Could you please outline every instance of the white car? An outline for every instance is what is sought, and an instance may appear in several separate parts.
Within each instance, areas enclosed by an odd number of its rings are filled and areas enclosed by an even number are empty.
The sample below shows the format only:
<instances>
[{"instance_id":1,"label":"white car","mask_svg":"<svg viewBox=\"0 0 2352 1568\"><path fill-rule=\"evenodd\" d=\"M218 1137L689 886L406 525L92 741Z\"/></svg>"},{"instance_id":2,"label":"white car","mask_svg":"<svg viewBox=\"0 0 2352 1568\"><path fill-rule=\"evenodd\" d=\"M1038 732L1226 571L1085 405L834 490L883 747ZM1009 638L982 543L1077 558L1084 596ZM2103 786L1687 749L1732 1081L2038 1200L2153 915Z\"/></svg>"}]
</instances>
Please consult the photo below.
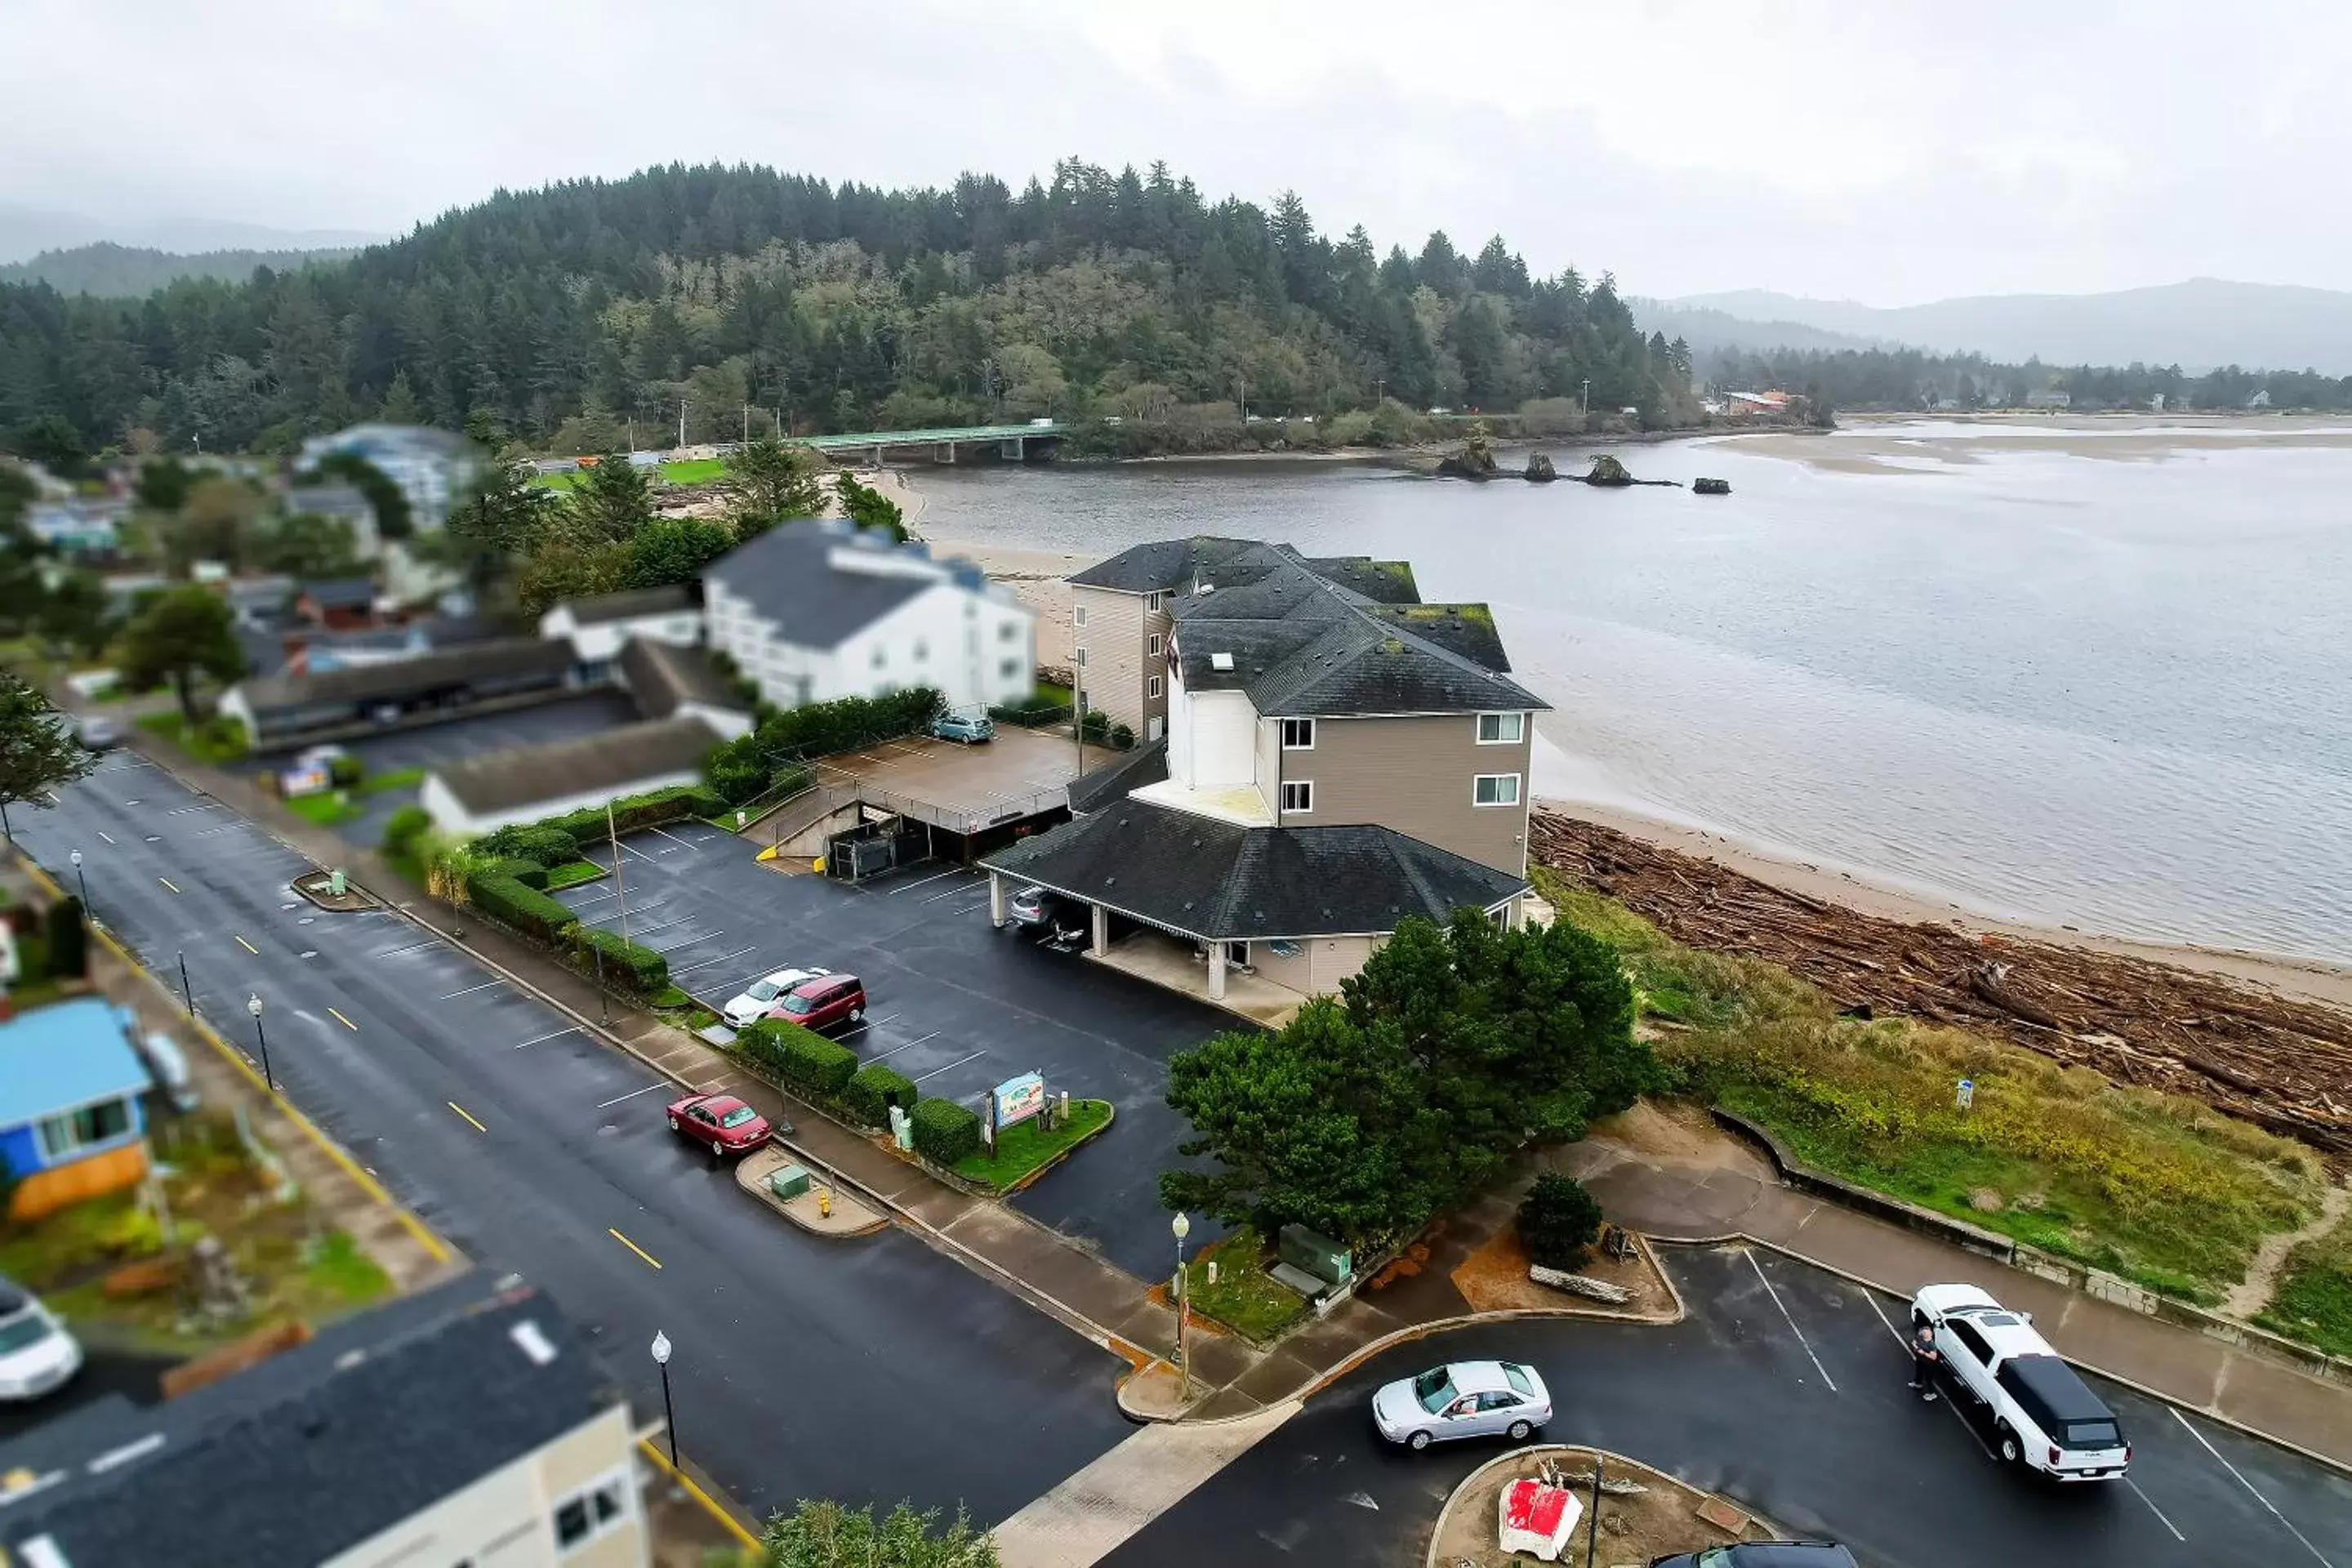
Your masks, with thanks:
<instances>
[{"instance_id":1,"label":"white car","mask_svg":"<svg viewBox=\"0 0 2352 1568\"><path fill-rule=\"evenodd\" d=\"M1512 1363L1484 1361L1452 1363L1383 1386L1374 1395L1372 1412L1376 1427L1385 1439L1420 1451L1433 1442L1495 1434L1520 1443L1551 1420L1552 1407L1544 1382L1533 1368Z\"/></svg>"},{"instance_id":2,"label":"white car","mask_svg":"<svg viewBox=\"0 0 2352 1568\"><path fill-rule=\"evenodd\" d=\"M0 1400L28 1401L47 1394L69 1381L83 1364L82 1350L56 1316L27 1292L5 1280L0 1280Z\"/></svg>"},{"instance_id":3,"label":"white car","mask_svg":"<svg viewBox=\"0 0 2352 1568\"><path fill-rule=\"evenodd\" d=\"M781 998L796 986L809 979L830 974L831 971L821 968L780 970L765 976L729 1001L720 1011L728 1026L740 1029L768 1016Z\"/></svg>"},{"instance_id":4,"label":"white car","mask_svg":"<svg viewBox=\"0 0 2352 1568\"><path fill-rule=\"evenodd\" d=\"M1922 1288L1912 1300L1912 1323L1930 1327L1950 1384L1991 1417L1994 1444L2001 1458L2065 1482L2121 1479L2127 1469L2131 1451L2115 1415L2032 1328L2029 1314L2006 1310L1980 1288L1967 1284L1932 1284Z\"/></svg>"}]
</instances>

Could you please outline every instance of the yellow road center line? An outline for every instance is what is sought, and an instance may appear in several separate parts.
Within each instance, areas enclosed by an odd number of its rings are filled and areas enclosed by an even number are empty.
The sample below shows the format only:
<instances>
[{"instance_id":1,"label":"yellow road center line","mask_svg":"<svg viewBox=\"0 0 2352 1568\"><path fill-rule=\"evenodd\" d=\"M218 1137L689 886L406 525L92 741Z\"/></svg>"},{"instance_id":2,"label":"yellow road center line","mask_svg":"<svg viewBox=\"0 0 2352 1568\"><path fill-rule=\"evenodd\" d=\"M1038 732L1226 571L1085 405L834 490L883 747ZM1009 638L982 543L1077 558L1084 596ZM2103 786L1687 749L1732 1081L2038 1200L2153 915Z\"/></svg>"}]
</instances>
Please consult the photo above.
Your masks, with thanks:
<instances>
[{"instance_id":1,"label":"yellow road center line","mask_svg":"<svg viewBox=\"0 0 2352 1568\"><path fill-rule=\"evenodd\" d=\"M661 1263L616 1229L608 1227L608 1233L647 1264L658 1270L664 1267Z\"/></svg>"},{"instance_id":2,"label":"yellow road center line","mask_svg":"<svg viewBox=\"0 0 2352 1568\"><path fill-rule=\"evenodd\" d=\"M451 1110L479 1131L487 1133L487 1127L453 1100L446 1102Z\"/></svg>"},{"instance_id":3,"label":"yellow road center line","mask_svg":"<svg viewBox=\"0 0 2352 1568\"><path fill-rule=\"evenodd\" d=\"M331 1006L326 1010L340 1022L353 1032L357 1032L357 1026L334 1007Z\"/></svg>"},{"instance_id":4,"label":"yellow road center line","mask_svg":"<svg viewBox=\"0 0 2352 1568\"><path fill-rule=\"evenodd\" d=\"M182 890L168 879L159 876L157 879L163 887L178 895Z\"/></svg>"},{"instance_id":5,"label":"yellow road center line","mask_svg":"<svg viewBox=\"0 0 2352 1568\"><path fill-rule=\"evenodd\" d=\"M250 953L258 954L258 949L240 934L236 934L234 939Z\"/></svg>"}]
</instances>

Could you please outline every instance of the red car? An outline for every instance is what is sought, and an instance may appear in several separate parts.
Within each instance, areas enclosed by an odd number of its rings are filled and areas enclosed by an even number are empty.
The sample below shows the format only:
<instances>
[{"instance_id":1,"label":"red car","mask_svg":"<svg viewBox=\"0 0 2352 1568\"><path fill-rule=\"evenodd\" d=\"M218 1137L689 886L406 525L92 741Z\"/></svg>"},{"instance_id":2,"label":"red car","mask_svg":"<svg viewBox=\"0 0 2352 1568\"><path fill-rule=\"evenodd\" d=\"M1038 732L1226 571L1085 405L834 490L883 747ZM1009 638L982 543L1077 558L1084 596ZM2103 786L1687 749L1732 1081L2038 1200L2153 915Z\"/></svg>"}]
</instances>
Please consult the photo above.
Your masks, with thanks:
<instances>
[{"instance_id":1,"label":"red car","mask_svg":"<svg viewBox=\"0 0 2352 1568\"><path fill-rule=\"evenodd\" d=\"M861 981L854 975L832 974L803 981L781 999L767 1016L810 1028L819 1028L845 1020L854 1025L863 1020L867 1000Z\"/></svg>"},{"instance_id":2,"label":"red car","mask_svg":"<svg viewBox=\"0 0 2352 1568\"><path fill-rule=\"evenodd\" d=\"M669 1104L667 1112L669 1129L706 1146L716 1160L750 1152L764 1143L770 1135L771 1122L736 1096L690 1096Z\"/></svg>"}]
</instances>

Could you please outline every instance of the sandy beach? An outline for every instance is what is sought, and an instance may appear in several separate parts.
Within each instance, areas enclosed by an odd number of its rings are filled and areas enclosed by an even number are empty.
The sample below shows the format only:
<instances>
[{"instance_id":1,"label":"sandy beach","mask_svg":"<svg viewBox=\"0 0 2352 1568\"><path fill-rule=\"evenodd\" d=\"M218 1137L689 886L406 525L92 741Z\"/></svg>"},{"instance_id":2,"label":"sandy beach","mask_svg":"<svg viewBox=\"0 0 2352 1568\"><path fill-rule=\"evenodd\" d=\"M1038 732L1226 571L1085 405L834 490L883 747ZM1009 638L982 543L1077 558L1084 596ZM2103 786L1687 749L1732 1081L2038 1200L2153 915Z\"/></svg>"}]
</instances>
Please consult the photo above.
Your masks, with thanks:
<instances>
[{"instance_id":1,"label":"sandy beach","mask_svg":"<svg viewBox=\"0 0 2352 1568\"><path fill-rule=\"evenodd\" d=\"M1943 468L1981 464L1990 453L2065 455L2109 462L2159 463L2183 452L2273 447L2352 447L2352 422L2341 417L2294 416L2242 417L2148 415L2068 416L2011 415L1859 417L1833 432L1782 429L1732 434L1711 438L1742 453L1794 461L1822 471L1891 476L1931 476Z\"/></svg>"}]
</instances>

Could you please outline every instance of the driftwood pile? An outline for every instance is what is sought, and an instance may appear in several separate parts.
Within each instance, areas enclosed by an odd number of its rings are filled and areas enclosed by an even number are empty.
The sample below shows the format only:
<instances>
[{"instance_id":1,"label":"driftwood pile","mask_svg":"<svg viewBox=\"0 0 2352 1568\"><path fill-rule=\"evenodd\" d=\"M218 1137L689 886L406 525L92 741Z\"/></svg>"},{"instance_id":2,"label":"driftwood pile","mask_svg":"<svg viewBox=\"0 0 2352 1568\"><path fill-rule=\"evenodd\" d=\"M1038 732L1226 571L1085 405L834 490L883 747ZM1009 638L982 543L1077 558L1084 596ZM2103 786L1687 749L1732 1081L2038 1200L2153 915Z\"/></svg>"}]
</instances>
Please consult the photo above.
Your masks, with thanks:
<instances>
[{"instance_id":1,"label":"driftwood pile","mask_svg":"<svg viewBox=\"0 0 2352 1568\"><path fill-rule=\"evenodd\" d=\"M2097 951L1884 919L1770 886L1709 860L1658 847L1599 825L1542 811L1531 822L1532 858L1575 883L1620 900L1686 946L1764 959L1803 976L1844 1010L1861 1016L1906 1016L1994 1034L2064 1063L2091 1067L2113 1079L2181 1094L2336 1155L2352 1154L2352 1013L2284 996L2231 979Z\"/></svg>"},{"instance_id":2,"label":"driftwood pile","mask_svg":"<svg viewBox=\"0 0 2352 1568\"><path fill-rule=\"evenodd\" d=\"M1623 1287L1573 1272L1530 1263L1528 1272L1532 1282L1605 1303L1619 1305L1630 1303L1634 1300L1634 1292Z\"/></svg>"}]
</instances>

